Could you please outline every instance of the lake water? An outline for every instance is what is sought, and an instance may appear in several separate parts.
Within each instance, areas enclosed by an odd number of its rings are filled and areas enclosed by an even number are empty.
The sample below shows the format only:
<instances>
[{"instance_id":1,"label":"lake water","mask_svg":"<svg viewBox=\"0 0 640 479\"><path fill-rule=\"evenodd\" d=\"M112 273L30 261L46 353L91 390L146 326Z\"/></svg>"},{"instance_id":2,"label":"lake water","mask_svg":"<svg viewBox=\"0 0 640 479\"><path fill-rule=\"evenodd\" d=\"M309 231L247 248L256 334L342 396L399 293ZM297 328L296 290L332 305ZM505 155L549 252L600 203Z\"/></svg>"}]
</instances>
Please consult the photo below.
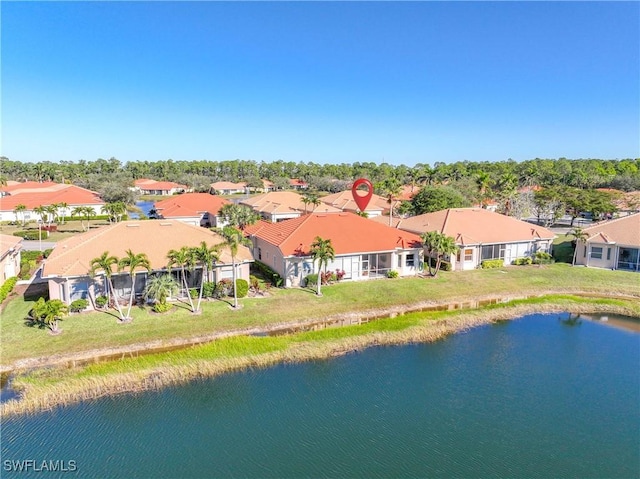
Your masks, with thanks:
<instances>
[{"instance_id":1,"label":"lake water","mask_svg":"<svg viewBox=\"0 0 640 479\"><path fill-rule=\"evenodd\" d=\"M160 391L102 399L29 417L12 418L2 422L2 477L54 477L46 472L12 473L9 461L34 460L40 469L42 460L59 461L58 467L72 465L77 471L54 475L65 477L445 477L636 478L640 472L640 334L586 319L574 321L565 315L536 315L482 327L431 344L373 348L334 359L231 374Z\"/></svg>"},{"instance_id":2,"label":"lake water","mask_svg":"<svg viewBox=\"0 0 640 479\"><path fill-rule=\"evenodd\" d=\"M149 213L154 206L155 205L155 201L137 201L134 205L141 209L143 213L148 217ZM133 219L137 219L139 218L139 214L137 213L130 213L130 218Z\"/></svg>"}]
</instances>

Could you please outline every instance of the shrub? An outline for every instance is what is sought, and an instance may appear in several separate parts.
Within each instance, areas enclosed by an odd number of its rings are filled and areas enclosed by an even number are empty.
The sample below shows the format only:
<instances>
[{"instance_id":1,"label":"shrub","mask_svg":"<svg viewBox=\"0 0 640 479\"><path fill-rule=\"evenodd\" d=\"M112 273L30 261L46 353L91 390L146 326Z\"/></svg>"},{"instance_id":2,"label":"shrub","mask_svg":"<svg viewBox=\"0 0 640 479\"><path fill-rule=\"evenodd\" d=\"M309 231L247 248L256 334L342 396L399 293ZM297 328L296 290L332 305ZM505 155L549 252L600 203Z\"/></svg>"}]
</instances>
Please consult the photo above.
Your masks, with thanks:
<instances>
[{"instance_id":1,"label":"shrub","mask_svg":"<svg viewBox=\"0 0 640 479\"><path fill-rule=\"evenodd\" d=\"M282 286L284 280L280 275L267 265L257 260L252 263L252 267L261 273L263 277L271 282L274 286L278 287Z\"/></svg>"},{"instance_id":2,"label":"shrub","mask_svg":"<svg viewBox=\"0 0 640 479\"><path fill-rule=\"evenodd\" d=\"M210 298L214 296L214 294L216 287L216 283L214 282L205 282L203 286L203 297Z\"/></svg>"},{"instance_id":3,"label":"shrub","mask_svg":"<svg viewBox=\"0 0 640 479\"><path fill-rule=\"evenodd\" d=\"M328 271L330 272L321 272L321 280L323 285L326 285L334 282L337 281L337 276L335 273Z\"/></svg>"},{"instance_id":4,"label":"shrub","mask_svg":"<svg viewBox=\"0 0 640 479\"><path fill-rule=\"evenodd\" d=\"M19 278L14 276L6 280L4 284L0 287L0 303L2 303L11 292L15 286Z\"/></svg>"},{"instance_id":5,"label":"shrub","mask_svg":"<svg viewBox=\"0 0 640 479\"><path fill-rule=\"evenodd\" d=\"M104 308L107 304L108 303L108 299L107 296L102 295L97 297L96 297L95 301L96 307L100 308Z\"/></svg>"},{"instance_id":6,"label":"shrub","mask_svg":"<svg viewBox=\"0 0 640 479\"><path fill-rule=\"evenodd\" d=\"M229 296L233 294L232 286L233 288L232 280L226 278L219 281L216 285L214 292L213 297L217 299Z\"/></svg>"},{"instance_id":7,"label":"shrub","mask_svg":"<svg viewBox=\"0 0 640 479\"><path fill-rule=\"evenodd\" d=\"M30 231L25 230L21 231L17 231L13 233L13 236L21 237L26 240L38 240L40 236L38 231ZM46 233L45 232L42 236L42 237L46 237Z\"/></svg>"},{"instance_id":8,"label":"shrub","mask_svg":"<svg viewBox=\"0 0 640 479\"><path fill-rule=\"evenodd\" d=\"M31 264L28 262L22 262L20 266L19 278L24 280L29 279L30 275L31 268Z\"/></svg>"},{"instance_id":9,"label":"shrub","mask_svg":"<svg viewBox=\"0 0 640 479\"><path fill-rule=\"evenodd\" d=\"M398 271L394 270L388 270L386 274L387 278L398 278L399 274Z\"/></svg>"},{"instance_id":10,"label":"shrub","mask_svg":"<svg viewBox=\"0 0 640 479\"><path fill-rule=\"evenodd\" d=\"M310 274L304 278L304 286L311 288L317 285L318 278L318 274Z\"/></svg>"},{"instance_id":11,"label":"shrub","mask_svg":"<svg viewBox=\"0 0 640 479\"><path fill-rule=\"evenodd\" d=\"M153 311L157 313L164 313L172 309L173 305L169 303L165 302L166 303L156 302L153 306Z\"/></svg>"},{"instance_id":12,"label":"shrub","mask_svg":"<svg viewBox=\"0 0 640 479\"><path fill-rule=\"evenodd\" d=\"M535 254L533 261L534 264L551 264L555 262L551 254L544 252L540 251Z\"/></svg>"},{"instance_id":13,"label":"shrub","mask_svg":"<svg viewBox=\"0 0 640 479\"><path fill-rule=\"evenodd\" d=\"M243 298L247 296L249 288L249 285L247 281L239 278L240 279L236 279L236 294L238 298Z\"/></svg>"},{"instance_id":14,"label":"shrub","mask_svg":"<svg viewBox=\"0 0 640 479\"><path fill-rule=\"evenodd\" d=\"M447 261L442 260L440 266L440 270L443 271L451 271L451 263ZM432 267L435 268L435 266L437 262L438 261L434 258L429 257L428 260L429 260ZM426 264L425 267L427 266Z\"/></svg>"},{"instance_id":15,"label":"shrub","mask_svg":"<svg viewBox=\"0 0 640 479\"><path fill-rule=\"evenodd\" d=\"M250 275L250 286L251 290L255 293L259 293L261 289L260 281L256 276L252 275Z\"/></svg>"},{"instance_id":16,"label":"shrub","mask_svg":"<svg viewBox=\"0 0 640 479\"><path fill-rule=\"evenodd\" d=\"M69 310L72 312L77 312L75 313L82 311L88 307L88 300L84 299L77 299L70 303Z\"/></svg>"},{"instance_id":17,"label":"shrub","mask_svg":"<svg viewBox=\"0 0 640 479\"><path fill-rule=\"evenodd\" d=\"M44 258L48 258L48 257L51 253L54 250L51 248L47 249L46 248L42 254Z\"/></svg>"},{"instance_id":18,"label":"shrub","mask_svg":"<svg viewBox=\"0 0 640 479\"><path fill-rule=\"evenodd\" d=\"M485 260L481 262L481 268L484 269L491 269L500 268L504 265L504 261L501 259L495 259L491 260Z\"/></svg>"},{"instance_id":19,"label":"shrub","mask_svg":"<svg viewBox=\"0 0 640 479\"><path fill-rule=\"evenodd\" d=\"M21 251L21 263L32 261L37 261L44 254L38 251Z\"/></svg>"},{"instance_id":20,"label":"shrub","mask_svg":"<svg viewBox=\"0 0 640 479\"><path fill-rule=\"evenodd\" d=\"M519 258L513 261L512 264L517 265L530 265L534 262L533 261L531 257L522 257L524 258Z\"/></svg>"},{"instance_id":21,"label":"shrub","mask_svg":"<svg viewBox=\"0 0 640 479\"><path fill-rule=\"evenodd\" d=\"M199 296L199 289L197 288L190 288L189 290L189 294L192 300L193 299L197 299Z\"/></svg>"},{"instance_id":22,"label":"shrub","mask_svg":"<svg viewBox=\"0 0 640 479\"><path fill-rule=\"evenodd\" d=\"M336 279L337 281L341 281L344 277L345 275L345 271L343 270L336 270Z\"/></svg>"}]
</instances>

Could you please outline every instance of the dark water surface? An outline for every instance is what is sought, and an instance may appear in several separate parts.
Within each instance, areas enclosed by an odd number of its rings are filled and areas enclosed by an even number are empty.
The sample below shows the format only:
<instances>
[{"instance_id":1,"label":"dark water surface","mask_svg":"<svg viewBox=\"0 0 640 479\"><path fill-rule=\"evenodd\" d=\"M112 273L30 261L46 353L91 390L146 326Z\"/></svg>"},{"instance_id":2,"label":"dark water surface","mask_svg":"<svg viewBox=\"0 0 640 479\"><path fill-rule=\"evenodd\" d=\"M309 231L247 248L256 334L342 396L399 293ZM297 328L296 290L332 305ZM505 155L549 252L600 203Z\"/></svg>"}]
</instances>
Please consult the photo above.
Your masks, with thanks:
<instances>
[{"instance_id":1,"label":"dark water surface","mask_svg":"<svg viewBox=\"0 0 640 479\"><path fill-rule=\"evenodd\" d=\"M374 348L331 360L244 372L154 392L103 399L42 414L5 420L2 425L2 477L479 477L514 477L637 478L640 472L640 334L589 320L572 320L565 315L535 315L472 330L432 344ZM58 461L59 468L73 462L74 472L52 474L44 472L12 473L13 461L33 459L39 469L43 460Z\"/></svg>"}]
</instances>

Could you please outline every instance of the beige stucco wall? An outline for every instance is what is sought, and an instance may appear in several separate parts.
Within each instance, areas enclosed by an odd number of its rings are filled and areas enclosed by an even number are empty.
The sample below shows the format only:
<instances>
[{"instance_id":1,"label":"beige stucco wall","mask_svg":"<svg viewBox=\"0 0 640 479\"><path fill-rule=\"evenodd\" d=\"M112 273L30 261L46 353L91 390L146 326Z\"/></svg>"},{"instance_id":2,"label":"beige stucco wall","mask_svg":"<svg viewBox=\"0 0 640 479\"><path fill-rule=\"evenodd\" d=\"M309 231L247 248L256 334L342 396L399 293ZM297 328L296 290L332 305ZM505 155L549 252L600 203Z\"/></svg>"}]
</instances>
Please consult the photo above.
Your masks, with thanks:
<instances>
[{"instance_id":1,"label":"beige stucco wall","mask_svg":"<svg viewBox=\"0 0 640 479\"><path fill-rule=\"evenodd\" d=\"M8 252L0 261L0 285L4 283L8 279L19 274L20 270L20 265L21 251L22 250L18 249L12 252Z\"/></svg>"}]
</instances>

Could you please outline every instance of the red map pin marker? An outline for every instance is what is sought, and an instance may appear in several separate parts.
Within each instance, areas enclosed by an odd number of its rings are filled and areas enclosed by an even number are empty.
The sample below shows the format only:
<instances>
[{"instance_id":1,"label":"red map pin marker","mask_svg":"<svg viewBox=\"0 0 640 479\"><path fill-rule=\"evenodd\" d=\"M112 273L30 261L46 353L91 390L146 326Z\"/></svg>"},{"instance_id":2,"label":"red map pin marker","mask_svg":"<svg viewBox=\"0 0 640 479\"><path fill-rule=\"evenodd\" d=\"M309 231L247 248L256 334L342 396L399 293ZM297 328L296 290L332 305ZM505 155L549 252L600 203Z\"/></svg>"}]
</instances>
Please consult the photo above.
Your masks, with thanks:
<instances>
[{"instance_id":1,"label":"red map pin marker","mask_svg":"<svg viewBox=\"0 0 640 479\"><path fill-rule=\"evenodd\" d=\"M372 197L373 193L373 185L368 179L360 178L355 181L352 187L352 194L353 198L361 212L364 212L370 201ZM359 194L357 188L362 185L366 185L369 191L364 195Z\"/></svg>"}]
</instances>

